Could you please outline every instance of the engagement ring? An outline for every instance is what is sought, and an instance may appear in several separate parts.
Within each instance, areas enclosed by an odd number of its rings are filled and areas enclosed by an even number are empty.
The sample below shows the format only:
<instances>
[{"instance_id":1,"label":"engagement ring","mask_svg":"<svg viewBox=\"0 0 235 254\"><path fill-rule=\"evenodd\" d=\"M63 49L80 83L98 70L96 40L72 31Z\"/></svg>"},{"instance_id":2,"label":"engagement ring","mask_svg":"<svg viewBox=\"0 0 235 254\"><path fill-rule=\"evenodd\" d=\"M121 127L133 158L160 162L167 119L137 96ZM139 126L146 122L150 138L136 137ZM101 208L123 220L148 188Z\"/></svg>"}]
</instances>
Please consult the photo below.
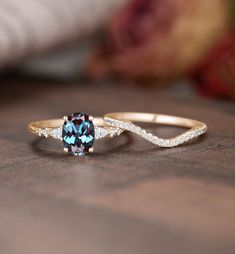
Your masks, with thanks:
<instances>
[{"instance_id":1,"label":"engagement ring","mask_svg":"<svg viewBox=\"0 0 235 254\"><path fill-rule=\"evenodd\" d=\"M86 153L92 153L94 141L108 136L112 137L116 135L120 135L123 131L123 130L117 127L113 127L107 126L104 122L103 118L94 118L86 114L80 113L74 113L68 116L64 116L63 119L57 119L47 120L32 122L28 125L28 130L32 133L46 138L51 137L63 141L64 147L64 151L71 154L80 156Z\"/></svg>"}]
</instances>

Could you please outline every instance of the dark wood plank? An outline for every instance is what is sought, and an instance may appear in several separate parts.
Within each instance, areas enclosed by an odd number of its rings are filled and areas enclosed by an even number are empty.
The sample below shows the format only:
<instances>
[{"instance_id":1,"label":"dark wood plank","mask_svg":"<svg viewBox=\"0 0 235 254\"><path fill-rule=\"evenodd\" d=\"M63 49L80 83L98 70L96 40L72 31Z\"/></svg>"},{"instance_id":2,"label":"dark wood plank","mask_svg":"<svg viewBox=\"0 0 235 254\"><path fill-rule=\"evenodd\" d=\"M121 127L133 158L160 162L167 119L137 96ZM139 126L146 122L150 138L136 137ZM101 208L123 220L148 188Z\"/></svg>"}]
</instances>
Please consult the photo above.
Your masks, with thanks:
<instances>
[{"instance_id":1,"label":"dark wood plank","mask_svg":"<svg viewBox=\"0 0 235 254\"><path fill-rule=\"evenodd\" d=\"M2 81L3 89L1 93L0 110L0 212L0 254L63 253L113 253L176 253L234 253L235 217L235 109L234 104L211 101L183 95L167 89L159 91L113 85L51 85L43 83L16 82ZM177 148L167 149L157 148L138 137L131 135L124 135L116 139L97 142L94 155L79 158L63 155L61 143L51 140L38 139L26 131L26 126L29 121L58 117L74 111L80 111L90 113L95 116L110 111L136 111L157 112L194 118L206 122L210 128L206 136ZM167 136L179 133L180 129L157 126L158 135Z\"/></svg>"}]
</instances>

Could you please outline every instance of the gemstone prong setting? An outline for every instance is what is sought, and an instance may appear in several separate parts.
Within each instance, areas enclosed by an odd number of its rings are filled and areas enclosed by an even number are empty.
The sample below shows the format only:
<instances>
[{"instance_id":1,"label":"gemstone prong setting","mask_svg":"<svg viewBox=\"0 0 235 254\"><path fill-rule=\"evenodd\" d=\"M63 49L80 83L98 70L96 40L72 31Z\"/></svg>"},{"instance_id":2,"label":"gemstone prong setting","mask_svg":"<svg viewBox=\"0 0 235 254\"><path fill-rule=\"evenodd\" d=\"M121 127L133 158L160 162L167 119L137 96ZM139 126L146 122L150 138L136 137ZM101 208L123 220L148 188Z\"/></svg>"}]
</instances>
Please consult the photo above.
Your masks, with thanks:
<instances>
[{"instance_id":1,"label":"gemstone prong setting","mask_svg":"<svg viewBox=\"0 0 235 254\"><path fill-rule=\"evenodd\" d=\"M93 153L94 152L94 148L92 147L91 148L90 147L88 151L90 152L88 153Z\"/></svg>"}]
</instances>

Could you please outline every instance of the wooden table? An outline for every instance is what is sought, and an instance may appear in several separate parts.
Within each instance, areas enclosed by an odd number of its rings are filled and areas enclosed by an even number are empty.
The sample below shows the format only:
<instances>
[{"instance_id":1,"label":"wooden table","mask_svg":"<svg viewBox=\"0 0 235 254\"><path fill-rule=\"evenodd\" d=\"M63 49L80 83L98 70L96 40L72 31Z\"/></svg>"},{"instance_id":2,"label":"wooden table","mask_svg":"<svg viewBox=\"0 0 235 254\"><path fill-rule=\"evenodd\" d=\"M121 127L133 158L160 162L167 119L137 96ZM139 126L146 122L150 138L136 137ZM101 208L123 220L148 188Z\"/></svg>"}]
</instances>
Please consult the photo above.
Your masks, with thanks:
<instances>
[{"instance_id":1,"label":"wooden table","mask_svg":"<svg viewBox=\"0 0 235 254\"><path fill-rule=\"evenodd\" d=\"M234 104L199 99L191 96L186 96L173 90L146 90L139 88L135 89L127 86L75 84L51 85L41 82L7 81L2 80L1 87L0 119L0 254L94 254L162 254L166 253L185 254L235 253L235 108ZM97 142L94 154L90 156L77 157L63 155L61 142L37 138L26 131L26 126L29 121L58 117L75 111L91 113L95 116L112 111L135 111L158 112L194 118L207 123L209 130L206 136L188 144L176 148L166 149L158 148L136 136L131 135ZM157 133L161 136L170 136L183 130L158 126Z\"/></svg>"}]
</instances>

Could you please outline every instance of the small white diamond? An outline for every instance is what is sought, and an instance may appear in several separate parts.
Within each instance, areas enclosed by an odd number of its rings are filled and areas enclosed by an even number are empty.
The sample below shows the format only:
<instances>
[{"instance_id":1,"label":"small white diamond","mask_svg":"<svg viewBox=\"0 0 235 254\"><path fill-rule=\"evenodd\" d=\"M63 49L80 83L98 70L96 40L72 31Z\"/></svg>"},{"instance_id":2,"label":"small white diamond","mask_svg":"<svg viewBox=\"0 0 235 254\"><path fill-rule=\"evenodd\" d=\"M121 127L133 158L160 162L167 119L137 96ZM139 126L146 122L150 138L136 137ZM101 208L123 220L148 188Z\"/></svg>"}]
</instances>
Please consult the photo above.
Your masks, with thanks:
<instances>
[{"instance_id":1,"label":"small white diamond","mask_svg":"<svg viewBox=\"0 0 235 254\"><path fill-rule=\"evenodd\" d=\"M95 139L99 139L104 137L108 135L109 135L109 133L108 129L101 127L95 126Z\"/></svg>"},{"instance_id":2,"label":"small white diamond","mask_svg":"<svg viewBox=\"0 0 235 254\"><path fill-rule=\"evenodd\" d=\"M41 129L40 132L40 134L38 135L46 137L47 139L48 135L48 130L46 129Z\"/></svg>"},{"instance_id":3,"label":"small white diamond","mask_svg":"<svg viewBox=\"0 0 235 254\"><path fill-rule=\"evenodd\" d=\"M58 127L60 128L57 128L51 129L49 135L50 133L50 136L56 139L62 139L62 128Z\"/></svg>"}]
</instances>

